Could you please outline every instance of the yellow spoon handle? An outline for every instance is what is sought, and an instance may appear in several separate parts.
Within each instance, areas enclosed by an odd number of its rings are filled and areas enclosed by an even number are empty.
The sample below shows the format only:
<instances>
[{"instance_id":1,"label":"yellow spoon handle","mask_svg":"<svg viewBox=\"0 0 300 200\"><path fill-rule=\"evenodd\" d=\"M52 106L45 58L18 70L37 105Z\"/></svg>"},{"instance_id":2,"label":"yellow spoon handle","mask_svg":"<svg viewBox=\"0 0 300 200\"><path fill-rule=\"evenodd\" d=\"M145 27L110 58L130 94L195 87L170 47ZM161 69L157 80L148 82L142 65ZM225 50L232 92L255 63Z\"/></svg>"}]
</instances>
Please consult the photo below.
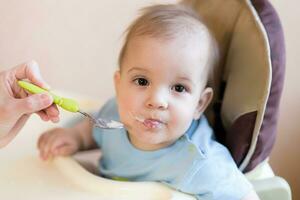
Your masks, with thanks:
<instances>
[{"instance_id":1,"label":"yellow spoon handle","mask_svg":"<svg viewBox=\"0 0 300 200\"><path fill-rule=\"evenodd\" d=\"M37 86L31 83L24 81L20 80L19 82L18 80L18 85L29 92L33 94L47 93L52 96L53 100L54 103L66 110L72 112L78 112L79 110L79 106L77 102L75 100L58 96L47 90Z\"/></svg>"}]
</instances>

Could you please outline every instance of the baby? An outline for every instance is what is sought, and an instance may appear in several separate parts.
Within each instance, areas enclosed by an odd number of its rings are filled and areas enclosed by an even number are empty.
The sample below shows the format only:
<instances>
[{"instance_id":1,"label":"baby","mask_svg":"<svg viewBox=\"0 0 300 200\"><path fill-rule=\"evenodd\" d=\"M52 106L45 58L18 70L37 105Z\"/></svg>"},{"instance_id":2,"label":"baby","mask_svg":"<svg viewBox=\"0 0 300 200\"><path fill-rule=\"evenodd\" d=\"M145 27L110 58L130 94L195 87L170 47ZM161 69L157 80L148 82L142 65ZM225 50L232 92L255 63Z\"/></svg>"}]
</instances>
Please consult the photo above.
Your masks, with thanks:
<instances>
[{"instance_id":1,"label":"baby","mask_svg":"<svg viewBox=\"0 0 300 200\"><path fill-rule=\"evenodd\" d=\"M212 99L213 91L207 84L214 65L216 63L218 50L214 40L207 28L193 11L181 5L158 5L145 8L142 15L129 27L124 45L121 51L119 59L119 68L114 75L116 97L108 101L99 112L97 117L118 120L124 124L125 129L116 129L110 130L93 127L89 120L84 120L70 128L56 128L45 133L40 137L38 145L42 159L60 155L71 155L78 151L100 147L102 155L99 165L100 172L105 177L118 180L139 181L157 181L183 192L194 195L199 199L220 199L224 200L245 199L259 199L250 184L238 169L229 152L224 146L215 141L213 133L205 117L202 115Z\"/></svg>"}]
</instances>

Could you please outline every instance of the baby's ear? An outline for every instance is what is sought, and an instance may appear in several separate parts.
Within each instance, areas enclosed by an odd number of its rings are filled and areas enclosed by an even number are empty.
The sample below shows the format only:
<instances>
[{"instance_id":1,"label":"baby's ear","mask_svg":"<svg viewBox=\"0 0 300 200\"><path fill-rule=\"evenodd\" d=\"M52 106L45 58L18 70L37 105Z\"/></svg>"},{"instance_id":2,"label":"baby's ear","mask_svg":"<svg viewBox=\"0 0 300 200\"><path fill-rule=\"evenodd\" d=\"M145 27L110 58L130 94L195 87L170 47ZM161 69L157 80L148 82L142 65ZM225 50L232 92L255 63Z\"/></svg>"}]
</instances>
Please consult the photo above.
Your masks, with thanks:
<instances>
[{"instance_id":1,"label":"baby's ear","mask_svg":"<svg viewBox=\"0 0 300 200\"><path fill-rule=\"evenodd\" d=\"M213 97L213 92L212 88L208 87L204 89L201 95L196 109L194 115L194 119L199 119L202 114L208 106L210 103Z\"/></svg>"},{"instance_id":2,"label":"baby's ear","mask_svg":"<svg viewBox=\"0 0 300 200\"><path fill-rule=\"evenodd\" d=\"M120 74L120 70L117 70L114 74L114 84L116 93L118 94L118 90L120 83L121 75Z\"/></svg>"}]
</instances>

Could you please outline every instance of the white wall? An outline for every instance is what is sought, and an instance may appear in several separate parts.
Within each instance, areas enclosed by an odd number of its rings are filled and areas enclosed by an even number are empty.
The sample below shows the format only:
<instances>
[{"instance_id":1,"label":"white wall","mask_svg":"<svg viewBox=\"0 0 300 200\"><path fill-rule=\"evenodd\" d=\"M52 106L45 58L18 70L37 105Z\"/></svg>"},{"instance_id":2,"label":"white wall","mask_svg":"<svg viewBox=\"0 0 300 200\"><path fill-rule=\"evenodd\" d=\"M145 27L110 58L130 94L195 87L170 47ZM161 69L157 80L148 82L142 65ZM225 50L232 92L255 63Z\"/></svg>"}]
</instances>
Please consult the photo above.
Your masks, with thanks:
<instances>
[{"instance_id":1,"label":"white wall","mask_svg":"<svg viewBox=\"0 0 300 200\"><path fill-rule=\"evenodd\" d=\"M300 71L299 65L300 61L299 51L300 47L300 41L299 37L300 33L300 14L298 9L300 5L299 1L295 0L281 1L283 0L271 0L281 19L285 34L286 43L287 59L285 83L281 104L281 108L278 129L278 136L271 157L271 163L273 168L276 173L286 178L292 187L293 199L300 199L300 179L298 173L300 169L300 155L299 157L300 149L300 125L299 121L300 117L300 108L299 104L300 94L300 81L299 77Z\"/></svg>"},{"instance_id":2,"label":"white wall","mask_svg":"<svg viewBox=\"0 0 300 200\"><path fill-rule=\"evenodd\" d=\"M127 26L137 14L137 10L143 6L159 2L165 3L170 2L177 2L173 0L130 0L126 1L116 0L90 0L86 1L76 0L29 0L25 1L13 0L0 0L0 70L31 59L37 60L40 65L43 75L53 88L80 93L95 97L105 96L110 97L113 93L113 87L112 76L114 71L117 67L117 59L120 46L122 42L122 34Z\"/></svg>"}]
</instances>

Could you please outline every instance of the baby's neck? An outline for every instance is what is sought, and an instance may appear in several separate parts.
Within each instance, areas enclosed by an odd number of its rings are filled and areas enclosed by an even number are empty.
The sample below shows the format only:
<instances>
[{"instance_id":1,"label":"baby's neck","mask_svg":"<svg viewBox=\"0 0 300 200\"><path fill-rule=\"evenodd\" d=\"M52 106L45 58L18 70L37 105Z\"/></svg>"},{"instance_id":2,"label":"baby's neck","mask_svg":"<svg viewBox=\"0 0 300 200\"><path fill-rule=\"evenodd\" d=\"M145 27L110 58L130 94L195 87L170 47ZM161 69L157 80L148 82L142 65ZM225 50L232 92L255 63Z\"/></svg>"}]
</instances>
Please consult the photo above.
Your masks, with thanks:
<instances>
[{"instance_id":1,"label":"baby's neck","mask_svg":"<svg viewBox=\"0 0 300 200\"><path fill-rule=\"evenodd\" d=\"M127 131L127 136L129 141L132 145L133 146L137 149L141 150L142 151L154 151L162 149L167 147L173 144L175 144L173 143L177 141L176 140L174 141L162 143L154 144L146 144L141 142L135 138Z\"/></svg>"}]
</instances>

